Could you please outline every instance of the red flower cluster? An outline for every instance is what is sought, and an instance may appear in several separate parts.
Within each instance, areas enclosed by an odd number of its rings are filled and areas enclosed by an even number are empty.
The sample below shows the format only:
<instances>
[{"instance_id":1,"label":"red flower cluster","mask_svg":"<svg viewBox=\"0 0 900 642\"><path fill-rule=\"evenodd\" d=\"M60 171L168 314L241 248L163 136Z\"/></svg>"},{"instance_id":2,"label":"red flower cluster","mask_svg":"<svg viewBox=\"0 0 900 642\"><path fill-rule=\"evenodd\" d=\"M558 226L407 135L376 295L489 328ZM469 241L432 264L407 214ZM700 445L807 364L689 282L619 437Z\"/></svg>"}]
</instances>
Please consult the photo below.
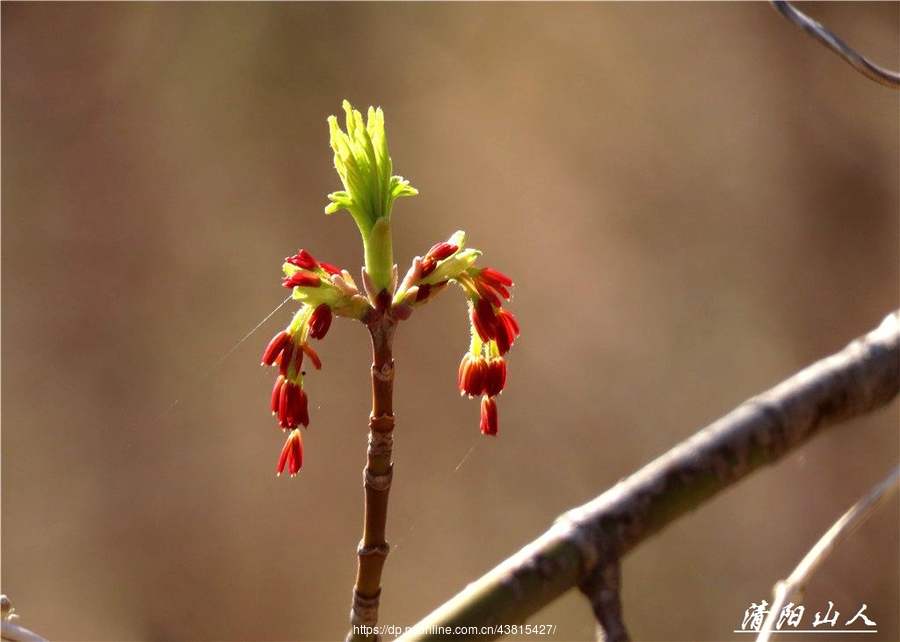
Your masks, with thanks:
<instances>
[{"instance_id":1,"label":"red flower cluster","mask_svg":"<svg viewBox=\"0 0 900 642\"><path fill-rule=\"evenodd\" d=\"M297 255L286 257L284 262L297 267L301 270L283 278L283 284L285 288L302 287L320 287L321 279L330 275L341 275L341 270L335 266L315 259L306 251L301 249Z\"/></svg>"},{"instance_id":2,"label":"red flower cluster","mask_svg":"<svg viewBox=\"0 0 900 642\"><path fill-rule=\"evenodd\" d=\"M483 342L495 341L500 354L506 354L513 344L520 331L517 321L509 311L502 309L502 297L508 301L511 297L508 287L514 284L509 277L491 268L484 268L471 275L475 293L472 297L471 319L474 327Z\"/></svg>"},{"instance_id":3,"label":"red flower cluster","mask_svg":"<svg viewBox=\"0 0 900 642\"><path fill-rule=\"evenodd\" d=\"M497 407L494 398L504 390L507 378L507 366L503 355L509 351L520 331L518 323L512 313L502 308L503 299L510 300L509 288L514 284L509 277L490 267L478 270L472 269L467 273L468 279L464 286L470 294L473 335L472 349L464 355L460 365L458 380L460 392L470 397L482 395L480 430L483 434L496 435L498 431Z\"/></svg>"},{"instance_id":4,"label":"red flower cluster","mask_svg":"<svg viewBox=\"0 0 900 642\"><path fill-rule=\"evenodd\" d=\"M482 395L481 418L480 428L482 433L489 435L496 435L498 431L498 425L496 403L493 398L501 393L505 387L507 376L507 366L503 356L495 356L487 359L482 355L469 352L462 358L458 378L460 392L470 397Z\"/></svg>"},{"instance_id":5,"label":"red flower cluster","mask_svg":"<svg viewBox=\"0 0 900 642\"><path fill-rule=\"evenodd\" d=\"M316 370L321 369L321 361L316 351L309 343L309 339L323 339L329 330L333 319L333 312L327 303L321 303L314 307L307 305L301 308L288 328L275 335L263 352L262 365L277 366L278 374L271 396L270 407L283 431L290 431L278 462L277 471L279 475L287 468L292 476L298 472L302 464L303 450L300 426L309 426L308 397L303 388L303 362L305 356ZM284 287L306 287L317 288L332 275L340 275L341 271L333 265L315 260L309 253L301 249L298 254L286 258L285 262L300 269L284 279Z\"/></svg>"}]
</instances>

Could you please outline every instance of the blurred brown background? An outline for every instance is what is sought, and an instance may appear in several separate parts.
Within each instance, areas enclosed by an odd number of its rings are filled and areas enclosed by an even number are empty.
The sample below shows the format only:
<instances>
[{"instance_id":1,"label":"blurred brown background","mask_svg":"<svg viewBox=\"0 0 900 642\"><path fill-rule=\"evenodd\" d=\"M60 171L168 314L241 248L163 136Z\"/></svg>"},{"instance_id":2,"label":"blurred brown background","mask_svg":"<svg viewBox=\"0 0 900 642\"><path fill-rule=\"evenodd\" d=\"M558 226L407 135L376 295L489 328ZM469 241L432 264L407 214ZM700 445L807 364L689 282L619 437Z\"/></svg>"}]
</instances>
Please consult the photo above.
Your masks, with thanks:
<instances>
[{"instance_id":1,"label":"blurred brown background","mask_svg":"<svg viewBox=\"0 0 900 642\"><path fill-rule=\"evenodd\" d=\"M739 403L878 324L898 301L898 95L860 76L761 4L2 4L3 177L2 584L27 625L55 640L315 640L343 637L363 511L361 481L369 397L367 335L360 326L338 321L320 349L325 368L307 379L312 413L304 470L293 480L273 476L283 437L266 409L274 374L258 367L262 347L293 313L287 306L229 352L287 294L280 286L280 260L300 247L356 273L363 257L356 229L347 213L324 216L325 194L340 187L327 143L326 116L339 113L341 100L385 108L394 167L422 193L395 206L395 258L402 265L460 227L493 265L517 279L513 308L524 331L511 356L498 440L481 439L477 403L457 396L455 370L468 342L463 296L452 290L401 326L397 339L395 475L381 623L408 626L546 529L557 514L591 498ZM897 405L831 431L697 511L627 557L624 569L626 620L637 639L734 640L746 607L764 598L834 520L896 464L900 447ZM805 625L832 600L845 622L865 603L882 640L898 640L898 512L896 499L855 535L817 575L807 595ZM898 3L804 5L804 9L883 65L899 66ZM589 605L574 591L530 621L557 625L556 640L587 640L594 634Z\"/></svg>"}]
</instances>

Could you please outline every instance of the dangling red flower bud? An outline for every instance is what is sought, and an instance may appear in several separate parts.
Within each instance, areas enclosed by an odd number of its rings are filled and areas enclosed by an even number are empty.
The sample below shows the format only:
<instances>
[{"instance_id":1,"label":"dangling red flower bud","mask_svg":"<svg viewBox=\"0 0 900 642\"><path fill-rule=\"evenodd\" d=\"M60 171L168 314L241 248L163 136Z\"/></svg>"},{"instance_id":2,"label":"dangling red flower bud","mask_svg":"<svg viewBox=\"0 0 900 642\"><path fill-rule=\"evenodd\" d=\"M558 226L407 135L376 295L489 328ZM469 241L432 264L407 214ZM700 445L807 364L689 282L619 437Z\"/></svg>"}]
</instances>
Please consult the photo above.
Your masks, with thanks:
<instances>
[{"instance_id":1,"label":"dangling red flower bud","mask_svg":"<svg viewBox=\"0 0 900 642\"><path fill-rule=\"evenodd\" d=\"M323 339L329 330L332 320L332 313L330 307L326 304L322 302L314 311L310 318L309 325L309 337L316 339Z\"/></svg>"},{"instance_id":2,"label":"dangling red flower bud","mask_svg":"<svg viewBox=\"0 0 900 642\"><path fill-rule=\"evenodd\" d=\"M308 409L308 397L300 385L279 375L272 393L272 410L277 414L279 425L284 429L295 428L299 425L308 426L309 422Z\"/></svg>"},{"instance_id":3,"label":"dangling red flower bud","mask_svg":"<svg viewBox=\"0 0 900 642\"><path fill-rule=\"evenodd\" d=\"M507 376L507 368L506 363L503 357L497 357L487 361L487 375L485 378L484 388L483 393L491 397L496 396L502 392L505 387Z\"/></svg>"},{"instance_id":4,"label":"dangling red flower bud","mask_svg":"<svg viewBox=\"0 0 900 642\"><path fill-rule=\"evenodd\" d=\"M292 477L296 475L302 467L303 457L303 447L301 434L299 429L293 429L289 435L282 450L277 467L277 475L280 476L287 465L289 472Z\"/></svg>"},{"instance_id":5,"label":"dangling red flower bud","mask_svg":"<svg viewBox=\"0 0 900 642\"><path fill-rule=\"evenodd\" d=\"M458 378L460 392L472 397L483 394L488 373L488 364L482 356L470 353L466 353L461 361Z\"/></svg>"},{"instance_id":6,"label":"dangling red flower bud","mask_svg":"<svg viewBox=\"0 0 900 642\"><path fill-rule=\"evenodd\" d=\"M480 429L482 433L487 435L496 436L498 432L498 420L496 403L492 397L486 395L482 397L481 408L481 418Z\"/></svg>"}]
</instances>

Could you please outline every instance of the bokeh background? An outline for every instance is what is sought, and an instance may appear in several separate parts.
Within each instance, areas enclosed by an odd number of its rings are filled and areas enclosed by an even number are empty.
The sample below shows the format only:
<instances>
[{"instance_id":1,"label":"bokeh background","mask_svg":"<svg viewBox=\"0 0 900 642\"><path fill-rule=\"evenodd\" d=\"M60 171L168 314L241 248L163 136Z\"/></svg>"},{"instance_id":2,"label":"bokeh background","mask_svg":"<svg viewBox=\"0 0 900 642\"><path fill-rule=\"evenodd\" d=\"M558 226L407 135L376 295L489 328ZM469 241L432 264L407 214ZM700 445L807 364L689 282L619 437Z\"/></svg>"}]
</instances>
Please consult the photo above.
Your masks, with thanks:
<instances>
[{"instance_id":1,"label":"bokeh background","mask_svg":"<svg viewBox=\"0 0 900 642\"><path fill-rule=\"evenodd\" d=\"M360 532L370 357L363 327L338 321L320 348L324 369L308 378L312 418L301 476L276 479L273 468L284 439L266 409L274 374L258 366L261 350L293 313L287 305L245 338L282 300L280 260L300 247L356 273L363 257L356 229L346 213L324 216L325 194L338 188L324 122L344 100L385 108L394 168L421 191L395 206L395 257L401 267L458 228L517 284L512 306L524 331L512 353L498 439L480 438L477 402L458 397L455 372L468 340L463 296L452 290L402 324L396 340L396 448L381 623L407 627L546 529L558 514L589 499L743 401L875 326L898 302L898 94L865 79L761 4L34 4L2 4L2 403L2 585L27 625L53 640L330 640L344 636ZM898 403L875 414L834 429L683 519L629 556L624 565L626 621L637 640L732 640L749 603L762 600L836 518L897 463ZM845 622L864 602L882 640L898 640L898 503L894 500L842 546L809 586L805 625L832 600ZM900 66L899 4L805 4L803 8L883 65ZM583 596L573 591L530 621L557 625L555 640L591 640L593 620Z\"/></svg>"}]
</instances>

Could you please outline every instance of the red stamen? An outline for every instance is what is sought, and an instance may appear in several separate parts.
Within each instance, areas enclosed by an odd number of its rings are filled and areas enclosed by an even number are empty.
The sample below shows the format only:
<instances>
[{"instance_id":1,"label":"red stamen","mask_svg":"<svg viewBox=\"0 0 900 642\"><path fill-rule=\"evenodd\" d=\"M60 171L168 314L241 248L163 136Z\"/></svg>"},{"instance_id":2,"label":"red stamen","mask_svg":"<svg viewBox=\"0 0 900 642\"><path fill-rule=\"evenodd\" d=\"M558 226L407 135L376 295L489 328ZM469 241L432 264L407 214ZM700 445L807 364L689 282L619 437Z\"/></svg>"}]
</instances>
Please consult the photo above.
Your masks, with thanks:
<instances>
[{"instance_id":1,"label":"red stamen","mask_svg":"<svg viewBox=\"0 0 900 642\"><path fill-rule=\"evenodd\" d=\"M322 366L321 361L315 350L308 344L303 344L301 347L304 353L309 357L312 362L315 369L320 370Z\"/></svg>"},{"instance_id":2,"label":"red stamen","mask_svg":"<svg viewBox=\"0 0 900 642\"><path fill-rule=\"evenodd\" d=\"M304 249L300 249L298 254L290 257L285 258L285 262L286 262L306 270L313 270L319 263L306 251Z\"/></svg>"},{"instance_id":3,"label":"red stamen","mask_svg":"<svg viewBox=\"0 0 900 642\"><path fill-rule=\"evenodd\" d=\"M324 262L318 262L318 265L330 275L341 275L342 271L334 265Z\"/></svg>"},{"instance_id":4,"label":"red stamen","mask_svg":"<svg viewBox=\"0 0 900 642\"><path fill-rule=\"evenodd\" d=\"M316 339L322 340L329 330L332 320L332 313L330 308L327 304L323 303L316 307L311 317L309 323L310 328L309 337Z\"/></svg>"},{"instance_id":5,"label":"red stamen","mask_svg":"<svg viewBox=\"0 0 900 642\"><path fill-rule=\"evenodd\" d=\"M472 320L476 330L483 341L487 341L496 337L497 327L497 319L491 303L486 299L480 298L472 311Z\"/></svg>"},{"instance_id":6,"label":"red stamen","mask_svg":"<svg viewBox=\"0 0 900 642\"><path fill-rule=\"evenodd\" d=\"M309 425L308 402L308 396L303 389L298 387L299 392L298 405L297 419L299 423L306 427Z\"/></svg>"},{"instance_id":7,"label":"red stamen","mask_svg":"<svg viewBox=\"0 0 900 642\"><path fill-rule=\"evenodd\" d=\"M421 270L420 279L425 278L433 272L437 266L437 262L433 259L427 256L423 261Z\"/></svg>"},{"instance_id":8,"label":"red stamen","mask_svg":"<svg viewBox=\"0 0 900 642\"><path fill-rule=\"evenodd\" d=\"M288 375L294 353L296 350L296 345L294 341L289 341L284 347L279 359L279 371L280 375L285 377Z\"/></svg>"},{"instance_id":9,"label":"red stamen","mask_svg":"<svg viewBox=\"0 0 900 642\"><path fill-rule=\"evenodd\" d=\"M270 341L264 352L262 360L262 365L272 366L275 361L291 338L287 331L281 331Z\"/></svg>"},{"instance_id":10,"label":"red stamen","mask_svg":"<svg viewBox=\"0 0 900 642\"><path fill-rule=\"evenodd\" d=\"M431 249L424 255L428 258L433 259L436 261L441 261L452 256L454 252L459 249L459 246L448 243L445 241L431 245Z\"/></svg>"},{"instance_id":11,"label":"red stamen","mask_svg":"<svg viewBox=\"0 0 900 642\"><path fill-rule=\"evenodd\" d=\"M302 287L319 287L321 284L320 278L310 273L301 271L294 274L283 279L283 284L285 288Z\"/></svg>"},{"instance_id":12,"label":"red stamen","mask_svg":"<svg viewBox=\"0 0 900 642\"><path fill-rule=\"evenodd\" d=\"M502 306L502 302L492 288L480 281L476 280L475 283L476 289L482 298L489 300L492 305L498 308Z\"/></svg>"},{"instance_id":13,"label":"red stamen","mask_svg":"<svg viewBox=\"0 0 900 642\"><path fill-rule=\"evenodd\" d=\"M288 404L289 394L291 383L287 381L281 387L280 391L278 409L278 417L279 425L284 429L289 428Z\"/></svg>"},{"instance_id":14,"label":"red stamen","mask_svg":"<svg viewBox=\"0 0 900 642\"><path fill-rule=\"evenodd\" d=\"M513 282L511 278L495 269L486 267L479 271L479 278L493 286L497 284L505 286L512 286Z\"/></svg>"},{"instance_id":15,"label":"red stamen","mask_svg":"<svg viewBox=\"0 0 900 642\"><path fill-rule=\"evenodd\" d=\"M512 314L505 310L499 310L496 316L498 320L496 338L499 353L503 355L507 353L513 344L519 332L518 324Z\"/></svg>"},{"instance_id":16,"label":"red stamen","mask_svg":"<svg viewBox=\"0 0 900 642\"><path fill-rule=\"evenodd\" d=\"M276 380L272 393L271 398L271 409L274 415L278 412L281 388L284 384L285 380L281 375Z\"/></svg>"}]
</instances>

